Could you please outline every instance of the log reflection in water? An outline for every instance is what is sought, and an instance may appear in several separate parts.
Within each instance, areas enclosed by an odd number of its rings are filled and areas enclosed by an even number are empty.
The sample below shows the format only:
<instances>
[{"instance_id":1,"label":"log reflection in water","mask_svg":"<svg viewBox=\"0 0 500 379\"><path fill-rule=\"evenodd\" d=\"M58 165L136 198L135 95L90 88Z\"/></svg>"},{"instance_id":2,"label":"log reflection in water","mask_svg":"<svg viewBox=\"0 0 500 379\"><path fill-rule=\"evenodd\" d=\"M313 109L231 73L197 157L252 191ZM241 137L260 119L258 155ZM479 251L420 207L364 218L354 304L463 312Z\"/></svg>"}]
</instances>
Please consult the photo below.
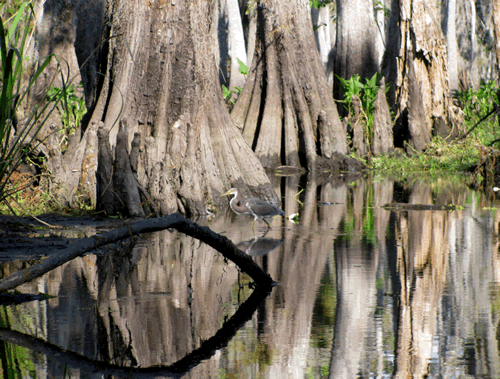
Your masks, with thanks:
<instances>
[{"instance_id":1,"label":"log reflection in water","mask_svg":"<svg viewBox=\"0 0 500 379\"><path fill-rule=\"evenodd\" d=\"M185 234L196 238L217 250L225 257L233 261L259 285L271 286L275 284L270 276L263 272L261 268L248 256L235 247L229 239L215 233L208 228L199 225L185 218L179 214L175 213L164 217L136 221L114 230L90 237L79 239L66 248L61 250L45 259L40 263L26 269L19 271L0 281L0 291L5 291L13 289L22 284L31 281L71 260L88 252L111 243L143 233L158 231L170 228L175 229Z\"/></svg>"},{"instance_id":2,"label":"log reflection in water","mask_svg":"<svg viewBox=\"0 0 500 379\"><path fill-rule=\"evenodd\" d=\"M137 378L145 378L161 376L172 378L179 378L194 367L213 356L216 351L226 346L240 328L251 319L259 306L268 295L270 288L257 287L246 301L242 304L231 318L224 323L214 336L203 342L201 346L183 358L172 364L167 366L137 367L122 367L118 365L92 360L82 355L64 349L38 338L4 328L0 328L0 339L13 344L44 354L53 361L71 366L78 369L97 375L113 375L129 377L132 375Z\"/></svg>"},{"instance_id":3,"label":"log reflection in water","mask_svg":"<svg viewBox=\"0 0 500 379\"><path fill-rule=\"evenodd\" d=\"M221 376L277 378L304 377L324 377L326 368L331 377L447 377L451 373L463 377L500 377L500 357L497 334L499 328L500 268L498 234L500 214L484 208L494 205L479 194L461 188L456 192L439 189L422 180L403 182L386 180L348 181L287 178L284 210L288 213L300 213L298 225L283 219L273 219L273 227L264 238L281 245L255 259L279 284L241 331L216 356L191 370L185 376L198 379ZM202 345L203 341L214 335L226 316L233 314L242 292L249 295L248 277L225 265L219 254L192 239L167 231L144 236L133 247L110 256L92 255L71 262L57 278L53 276L38 284L60 297L36 304L49 308L40 324L49 325L46 340L96 360L106 360L103 354L82 352L82 335L96 324L81 317L93 311L104 327L98 331L102 342L109 347L110 363L121 364L119 353L126 347L141 367L171 364ZM213 230L222 231L249 253L260 238L252 238L251 219L231 216L228 220L216 217L207 221ZM457 210L445 212L433 209L425 210L413 204L457 204ZM56 329L69 314L79 317L79 322ZM409 203L404 211L381 208L390 203ZM296 201L294 197L307 180L308 186ZM76 282L90 290L75 290L70 284ZM88 329L83 328L80 320L87 322ZM256 235L262 235L263 229L257 228Z\"/></svg>"}]
</instances>

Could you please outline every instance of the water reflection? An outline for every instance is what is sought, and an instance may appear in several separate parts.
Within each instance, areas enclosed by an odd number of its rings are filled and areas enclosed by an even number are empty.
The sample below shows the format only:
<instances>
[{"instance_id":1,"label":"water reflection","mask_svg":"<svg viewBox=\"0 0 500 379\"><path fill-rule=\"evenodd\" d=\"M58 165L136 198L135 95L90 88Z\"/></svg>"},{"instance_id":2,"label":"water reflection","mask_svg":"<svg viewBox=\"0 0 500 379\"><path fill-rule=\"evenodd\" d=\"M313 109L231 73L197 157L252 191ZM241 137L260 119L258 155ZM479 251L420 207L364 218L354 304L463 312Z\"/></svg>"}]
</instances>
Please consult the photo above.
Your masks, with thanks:
<instances>
[{"instance_id":1,"label":"water reflection","mask_svg":"<svg viewBox=\"0 0 500 379\"><path fill-rule=\"evenodd\" d=\"M24 292L42 291L58 297L46 301L1 307L2 345L4 371L13 367L20 376L86 376L91 367L81 363L83 358L104 364L98 372L113 376L122 376L119 367L161 367L153 375L169 376L176 363L197 354L202 361L188 364L194 366L184 377L200 378L227 377L249 378L458 377L500 377L499 336L500 308L497 201L483 196L452 180L409 180L289 177L276 180L275 189L283 195L283 208L287 215L298 213L298 225L280 217L271 221L272 229L256 224L255 235L251 229L253 218L230 213L202 221L213 230L224 234L256 260L279 284L262 303L253 303L253 308L245 308L254 293L248 277L229 264L214 250L189 237L167 231L152 234L114 246L114 253L91 254L68 263L36 281L18 288ZM383 208L390 203L457 205L454 211ZM244 312L246 317L231 330L219 332L224 342L211 340L238 312ZM204 356L198 351L209 341L215 342ZM79 362L63 359L66 353L78 354ZM23 334L12 336L10 329Z\"/></svg>"},{"instance_id":2,"label":"water reflection","mask_svg":"<svg viewBox=\"0 0 500 379\"><path fill-rule=\"evenodd\" d=\"M276 239L262 237L256 238L254 239L237 243L237 247L251 256L254 257L262 256L267 254L283 244L283 239L278 240Z\"/></svg>"}]
</instances>

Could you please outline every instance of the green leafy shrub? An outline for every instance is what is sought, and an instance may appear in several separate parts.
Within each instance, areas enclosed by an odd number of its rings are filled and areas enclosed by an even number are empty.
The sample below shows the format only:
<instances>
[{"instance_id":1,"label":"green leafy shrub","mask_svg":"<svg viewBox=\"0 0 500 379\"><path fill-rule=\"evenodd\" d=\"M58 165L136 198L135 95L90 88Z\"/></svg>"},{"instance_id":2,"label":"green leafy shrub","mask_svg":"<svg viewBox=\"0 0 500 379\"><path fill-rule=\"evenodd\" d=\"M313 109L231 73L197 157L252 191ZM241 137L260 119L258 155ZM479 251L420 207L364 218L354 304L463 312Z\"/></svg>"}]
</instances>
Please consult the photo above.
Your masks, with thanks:
<instances>
[{"instance_id":1,"label":"green leafy shrub","mask_svg":"<svg viewBox=\"0 0 500 379\"><path fill-rule=\"evenodd\" d=\"M237 86L231 89L229 89L224 85L222 85L223 99L224 97L225 102L229 109L231 111L236 101L237 97L233 97L234 94L239 95L240 92L241 94L242 88Z\"/></svg>"},{"instance_id":2,"label":"green leafy shrub","mask_svg":"<svg viewBox=\"0 0 500 379\"><path fill-rule=\"evenodd\" d=\"M371 145L373 138L373 128L374 104L379 89L379 85L382 74L376 73L370 78L365 80L363 84L358 74L357 74L348 79L344 79L338 76L337 77L341 84L341 89L343 96L343 100L344 106L350 116L354 115L352 99L354 95L361 100L363 120L363 128L365 136ZM390 86L386 86L386 93L389 87Z\"/></svg>"},{"instance_id":3,"label":"green leafy shrub","mask_svg":"<svg viewBox=\"0 0 500 379\"><path fill-rule=\"evenodd\" d=\"M315 8L318 9L324 7L325 7L330 4L334 3L334 1L332 0L310 0L310 4L311 8Z\"/></svg>"},{"instance_id":4,"label":"green leafy shrub","mask_svg":"<svg viewBox=\"0 0 500 379\"><path fill-rule=\"evenodd\" d=\"M465 125L467 129L474 127L477 123L490 113L495 110L495 107L499 104L499 100L497 96L498 86L495 80L487 81L481 80L480 85L478 89L471 88L461 91L455 91L454 96L457 104L461 109L464 114ZM482 144L487 145L494 141L499 140L500 136L500 131L498 114L483 121L478 127L473 130L472 135L478 139Z\"/></svg>"}]
</instances>

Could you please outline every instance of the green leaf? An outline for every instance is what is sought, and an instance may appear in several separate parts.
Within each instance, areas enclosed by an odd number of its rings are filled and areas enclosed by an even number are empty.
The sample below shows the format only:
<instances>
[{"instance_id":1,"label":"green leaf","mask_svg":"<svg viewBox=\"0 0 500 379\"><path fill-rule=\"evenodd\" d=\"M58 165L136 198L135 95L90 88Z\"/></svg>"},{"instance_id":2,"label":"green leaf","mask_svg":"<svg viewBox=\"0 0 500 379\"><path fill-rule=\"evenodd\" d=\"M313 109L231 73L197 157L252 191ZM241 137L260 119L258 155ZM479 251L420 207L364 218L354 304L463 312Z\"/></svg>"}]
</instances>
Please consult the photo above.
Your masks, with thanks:
<instances>
[{"instance_id":1,"label":"green leaf","mask_svg":"<svg viewBox=\"0 0 500 379\"><path fill-rule=\"evenodd\" d=\"M231 93L228 88L224 85L222 85L223 98L226 99L231 96Z\"/></svg>"},{"instance_id":2,"label":"green leaf","mask_svg":"<svg viewBox=\"0 0 500 379\"><path fill-rule=\"evenodd\" d=\"M24 2L26 3L22 3L19 9L14 18L11 26L8 33L7 37L7 41L10 41L20 20L24 14L24 11L28 3Z\"/></svg>"},{"instance_id":3,"label":"green leaf","mask_svg":"<svg viewBox=\"0 0 500 379\"><path fill-rule=\"evenodd\" d=\"M239 63L239 67L238 71L243 75L248 76L248 66L239 59L237 59L238 63Z\"/></svg>"}]
</instances>

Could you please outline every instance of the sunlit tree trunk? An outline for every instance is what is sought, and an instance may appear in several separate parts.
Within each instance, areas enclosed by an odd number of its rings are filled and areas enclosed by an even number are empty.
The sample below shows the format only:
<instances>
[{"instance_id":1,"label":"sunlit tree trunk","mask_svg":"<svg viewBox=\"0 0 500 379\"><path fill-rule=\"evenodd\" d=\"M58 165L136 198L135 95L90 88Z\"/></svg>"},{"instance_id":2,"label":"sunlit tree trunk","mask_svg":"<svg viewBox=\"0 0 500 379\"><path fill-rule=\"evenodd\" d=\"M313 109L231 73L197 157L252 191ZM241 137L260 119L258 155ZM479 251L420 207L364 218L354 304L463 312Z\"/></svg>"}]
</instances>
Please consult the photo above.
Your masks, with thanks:
<instances>
[{"instance_id":1,"label":"sunlit tree trunk","mask_svg":"<svg viewBox=\"0 0 500 379\"><path fill-rule=\"evenodd\" d=\"M379 32L374 19L373 2L370 0L337 0L337 27L335 53L334 73L342 78L348 79L357 73L362 78L369 78L379 71ZM340 86L340 82L336 77L334 80L334 95L336 99L343 99Z\"/></svg>"},{"instance_id":2,"label":"sunlit tree trunk","mask_svg":"<svg viewBox=\"0 0 500 379\"><path fill-rule=\"evenodd\" d=\"M332 21L332 16L335 14L329 5L318 9L314 7L311 8L311 14L316 41L320 57L329 85L333 86L333 74L334 52L336 30L335 25Z\"/></svg>"},{"instance_id":3,"label":"sunlit tree trunk","mask_svg":"<svg viewBox=\"0 0 500 379\"><path fill-rule=\"evenodd\" d=\"M218 46L216 37L217 23L217 2L198 1L194 3L179 1L165 5L156 3L149 6L139 3L116 0L108 4L115 10L109 23L111 36L121 36L110 41L109 61L109 76L115 79L100 95L99 102L105 102L102 112L96 111L92 118L103 119L112 150L117 142L117 132L116 119L128 119L129 126L126 132L126 147L139 132L139 156L135 174L138 182L146 191L159 213L163 214L178 210L190 214L213 210L220 201L215 197L230 186L240 186L247 192L249 187L265 199L275 200L275 195L259 162L234 125L224 104L217 78ZM97 199L103 203L114 194L109 194Z\"/></svg>"},{"instance_id":4,"label":"sunlit tree trunk","mask_svg":"<svg viewBox=\"0 0 500 379\"><path fill-rule=\"evenodd\" d=\"M390 86L389 98L395 112L396 122L394 132L396 146L403 146L406 140L408 152L421 151L430 140L433 131L445 137L451 132L456 117L449 93L447 65L447 56L445 40L440 26L436 4L420 0L411 2L407 0L399 0L392 10L393 14L390 34L392 38L387 43L387 50L384 65L384 74Z\"/></svg>"},{"instance_id":5,"label":"sunlit tree trunk","mask_svg":"<svg viewBox=\"0 0 500 379\"><path fill-rule=\"evenodd\" d=\"M239 6L237 0L226 0L229 24L228 23L229 31L229 55L231 60L230 79L230 88L243 87L246 79L244 75L239 72L239 60L246 65L247 63L247 58L245 42Z\"/></svg>"},{"instance_id":6,"label":"sunlit tree trunk","mask_svg":"<svg viewBox=\"0 0 500 379\"><path fill-rule=\"evenodd\" d=\"M265 168L272 168L282 164L306 167L312 171L320 164L328 165L330 159L337 153L346 154L346 137L338 116L335 104L331 95L315 44L311 22L309 1L299 0L292 2L284 2L280 0L258 2L257 9L257 39L255 53L247 82L231 114L249 145L253 148Z\"/></svg>"},{"instance_id":7,"label":"sunlit tree trunk","mask_svg":"<svg viewBox=\"0 0 500 379\"><path fill-rule=\"evenodd\" d=\"M498 51L497 46L499 26L498 6L498 1L480 0L475 1L471 0L455 0L457 5L456 20L456 37L458 45L458 51L459 55L458 68L459 77L461 88L466 88L471 86L477 89L480 86L481 80L496 80L498 76L496 65Z\"/></svg>"},{"instance_id":8,"label":"sunlit tree trunk","mask_svg":"<svg viewBox=\"0 0 500 379\"><path fill-rule=\"evenodd\" d=\"M496 69L497 73L500 72L500 4L497 0L492 2L493 12L493 18L494 32L495 30L494 36L495 40L496 60Z\"/></svg>"},{"instance_id":9,"label":"sunlit tree trunk","mask_svg":"<svg viewBox=\"0 0 500 379\"><path fill-rule=\"evenodd\" d=\"M458 89L458 48L456 30L456 6L457 8L456 0L446 0L446 11L443 15L444 31L446 38L448 71L449 77L449 83L450 89Z\"/></svg>"},{"instance_id":10,"label":"sunlit tree trunk","mask_svg":"<svg viewBox=\"0 0 500 379\"><path fill-rule=\"evenodd\" d=\"M239 6L237 0L218 0L219 8L218 41L220 54L219 73L221 84L225 85L228 89L233 89L236 87L243 87L246 79L244 75L239 72L239 64L238 60L247 65L247 57L246 46Z\"/></svg>"}]
</instances>

